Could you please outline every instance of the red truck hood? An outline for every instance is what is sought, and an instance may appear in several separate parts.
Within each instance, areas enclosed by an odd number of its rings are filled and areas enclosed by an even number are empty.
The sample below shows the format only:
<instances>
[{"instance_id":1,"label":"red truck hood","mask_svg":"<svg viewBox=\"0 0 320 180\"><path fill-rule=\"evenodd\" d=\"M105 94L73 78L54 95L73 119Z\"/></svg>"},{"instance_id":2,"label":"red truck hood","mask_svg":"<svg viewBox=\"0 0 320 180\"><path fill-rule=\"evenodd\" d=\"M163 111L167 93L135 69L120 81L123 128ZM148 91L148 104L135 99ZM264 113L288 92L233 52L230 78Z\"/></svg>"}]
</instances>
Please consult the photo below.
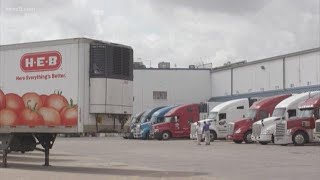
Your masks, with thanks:
<instances>
[{"instance_id":1,"label":"red truck hood","mask_svg":"<svg viewBox=\"0 0 320 180\"><path fill-rule=\"evenodd\" d=\"M241 119L235 122L234 123L234 129L235 131L239 129L240 128L244 128L251 127L254 122L252 119L246 118L245 119Z\"/></svg>"}]
</instances>

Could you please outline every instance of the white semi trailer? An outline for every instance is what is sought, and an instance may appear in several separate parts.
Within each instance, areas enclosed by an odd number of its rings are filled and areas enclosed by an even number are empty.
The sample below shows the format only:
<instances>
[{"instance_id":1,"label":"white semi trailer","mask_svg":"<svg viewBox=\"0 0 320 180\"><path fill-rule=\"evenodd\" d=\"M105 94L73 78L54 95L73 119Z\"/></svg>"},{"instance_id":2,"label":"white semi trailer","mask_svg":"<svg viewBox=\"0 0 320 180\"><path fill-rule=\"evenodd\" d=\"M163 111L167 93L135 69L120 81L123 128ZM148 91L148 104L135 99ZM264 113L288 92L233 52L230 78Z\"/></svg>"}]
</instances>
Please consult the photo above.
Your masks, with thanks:
<instances>
[{"instance_id":1,"label":"white semi trailer","mask_svg":"<svg viewBox=\"0 0 320 180\"><path fill-rule=\"evenodd\" d=\"M131 117L133 102L133 49L128 46L84 38L68 39L7 45L0 46L0 150L3 150L3 163L6 167L7 152L16 151L23 152L37 150L37 144L42 145L45 156L45 165L49 165L49 151L52 147L58 133L75 133L96 132L102 128L106 128L105 124L116 120L123 121Z\"/></svg>"},{"instance_id":2,"label":"white semi trailer","mask_svg":"<svg viewBox=\"0 0 320 180\"><path fill-rule=\"evenodd\" d=\"M274 142L274 137L276 126L277 121L283 120L286 121L290 118L295 117L299 114L299 106L303 103L309 98L320 94L320 91L315 91L313 92L309 92L298 94L296 94L280 102L275 108L271 117L264 119L258 121L253 124L252 136L251 137L253 141L258 142L263 145L265 145L271 142Z\"/></svg>"}]
</instances>

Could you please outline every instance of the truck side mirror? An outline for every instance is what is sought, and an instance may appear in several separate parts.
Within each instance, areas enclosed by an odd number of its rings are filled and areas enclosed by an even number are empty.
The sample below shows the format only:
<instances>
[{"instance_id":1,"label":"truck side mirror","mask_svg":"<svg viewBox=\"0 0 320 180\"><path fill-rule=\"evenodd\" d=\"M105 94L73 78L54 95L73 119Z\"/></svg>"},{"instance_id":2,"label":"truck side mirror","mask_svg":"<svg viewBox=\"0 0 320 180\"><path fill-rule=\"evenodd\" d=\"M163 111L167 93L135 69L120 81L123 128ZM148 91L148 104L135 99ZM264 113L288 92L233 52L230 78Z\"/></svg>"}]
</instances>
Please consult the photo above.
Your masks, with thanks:
<instances>
[{"instance_id":1,"label":"truck side mirror","mask_svg":"<svg viewBox=\"0 0 320 180\"><path fill-rule=\"evenodd\" d=\"M245 115L241 116L244 118L245 118Z\"/></svg>"}]
</instances>

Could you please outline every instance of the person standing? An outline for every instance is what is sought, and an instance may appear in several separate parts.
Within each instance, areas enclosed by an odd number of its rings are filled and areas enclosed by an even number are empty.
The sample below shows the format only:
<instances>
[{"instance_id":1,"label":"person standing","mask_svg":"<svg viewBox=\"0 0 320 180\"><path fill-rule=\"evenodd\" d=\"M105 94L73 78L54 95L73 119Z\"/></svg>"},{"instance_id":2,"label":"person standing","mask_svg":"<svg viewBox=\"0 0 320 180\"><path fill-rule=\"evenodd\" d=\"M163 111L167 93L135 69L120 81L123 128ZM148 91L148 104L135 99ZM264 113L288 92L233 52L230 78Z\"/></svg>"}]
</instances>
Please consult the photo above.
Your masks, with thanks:
<instances>
[{"instance_id":1,"label":"person standing","mask_svg":"<svg viewBox=\"0 0 320 180\"><path fill-rule=\"evenodd\" d=\"M206 145L210 145L210 127L209 129L210 123L208 122L204 122L203 131L203 132L205 135L205 143Z\"/></svg>"},{"instance_id":2,"label":"person standing","mask_svg":"<svg viewBox=\"0 0 320 180\"><path fill-rule=\"evenodd\" d=\"M202 133L202 129L200 125L200 122L197 122L196 131L197 137L197 141L198 145L201 145Z\"/></svg>"}]
</instances>

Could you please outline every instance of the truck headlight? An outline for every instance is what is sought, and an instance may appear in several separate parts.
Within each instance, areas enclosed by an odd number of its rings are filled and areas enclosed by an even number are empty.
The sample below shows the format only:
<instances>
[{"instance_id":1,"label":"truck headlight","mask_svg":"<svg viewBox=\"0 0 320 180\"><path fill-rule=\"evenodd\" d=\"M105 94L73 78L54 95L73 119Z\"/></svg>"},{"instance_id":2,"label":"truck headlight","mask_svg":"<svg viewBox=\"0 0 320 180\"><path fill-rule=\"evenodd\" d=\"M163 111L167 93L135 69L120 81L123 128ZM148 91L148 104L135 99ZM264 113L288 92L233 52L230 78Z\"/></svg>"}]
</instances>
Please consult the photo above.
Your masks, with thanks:
<instances>
[{"instance_id":1,"label":"truck headlight","mask_svg":"<svg viewBox=\"0 0 320 180\"><path fill-rule=\"evenodd\" d=\"M270 130L266 130L266 134L269 134L270 132Z\"/></svg>"},{"instance_id":2,"label":"truck headlight","mask_svg":"<svg viewBox=\"0 0 320 180\"><path fill-rule=\"evenodd\" d=\"M157 132L159 132L159 129L154 129L155 134Z\"/></svg>"},{"instance_id":3,"label":"truck headlight","mask_svg":"<svg viewBox=\"0 0 320 180\"><path fill-rule=\"evenodd\" d=\"M239 129L234 132L237 134L241 132L241 129Z\"/></svg>"}]
</instances>

